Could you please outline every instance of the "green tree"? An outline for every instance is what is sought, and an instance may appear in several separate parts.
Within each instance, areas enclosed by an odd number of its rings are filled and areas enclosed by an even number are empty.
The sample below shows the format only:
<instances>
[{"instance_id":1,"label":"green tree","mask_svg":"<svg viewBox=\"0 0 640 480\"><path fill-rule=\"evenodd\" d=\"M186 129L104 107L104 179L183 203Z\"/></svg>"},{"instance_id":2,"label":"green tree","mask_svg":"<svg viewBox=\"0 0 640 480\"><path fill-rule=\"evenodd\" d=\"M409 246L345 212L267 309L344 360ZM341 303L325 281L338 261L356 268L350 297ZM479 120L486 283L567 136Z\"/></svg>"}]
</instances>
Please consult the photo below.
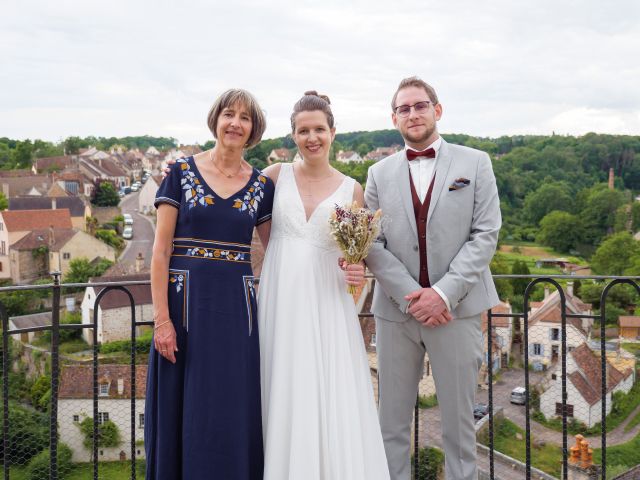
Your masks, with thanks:
<instances>
[{"instance_id":1,"label":"green tree","mask_svg":"<svg viewBox=\"0 0 640 480\"><path fill-rule=\"evenodd\" d=\"M80 148L83 148L87 146L87 143L83 141L80 137L75 136L71 136L64 140L63 144L64 150L67 155L76 154L79 152Z\"/></svg>"},{"instance_id":2,"label":"green tree","mask_svg":"<svg viewBox=\"0 0 640 480\"><path fill-rule=\"evenodd\" d=\"M117 426L114 422L108 420L102 422L98 427L98 446L107 448L120 446L121 438L119 430ZM93 418L87 417L77 425L84 437L83 444L87 449L91 448L93 443Z\"/></svg>"},{"instance_id":3,"label":"green tree","mask_svg":"<svg viewBox=\"0 0 640 480\"><path fill-rule=\"evenodd\" d=\"M26 478L29 480L48 480L50 477L50 450L48 447L33 458L29 463L26 470ZM58 478L65 478L66 474L72 470L74 466L71 461L72 457L72 451L70 447L65 444L60 442L57 451L57 461L59 476Z\"/></svg>"},{"instance_id":4,"label":"green tree","mask_svg":"<svg viewBox=\"0 0 640 480\"><path fill-rule=\"evenodd\" d=\"M8 207L8 200L2 191L1 193L0 191L0 211L2 210L6 210Z\"/></svg>"},{"instance_id":5,"label":"green tree","mask_svg":"<svg viewBox=\"0 0 640 480\"><path fill-rule=\"evenodd\" d=\"M527 195L524 201L524 214L526 218L534 224L538 224L542 218L552 211L556 210L561 211L571 212L573 208L573 199L570 190L567 185L559 183L544 183L535 191Z\"/></svg>"},{"instance_id":6,"label":"green tree","mask_svg":"<svg viewBox=\"0 0 640 480\"><path fill-rule=\"evenodd\" d=\"M89 278L100 276L114 263L106 259L102 259L93 265L87 258L81 257L72 260L69 264L69 270L64 278L64 283L84 283L88 282Z\"/></svg>"},{"instance_id":7,"label":"green tree","mask_svg":"<svg viewBox=\"0 0 640 480\"><path fill-rule=\"evenodd\" d=\"M29 140L25 140L17 143L16 148L12 151L11 158L12 168L29 168L32 166L33 150L33 143Z\"/></svg>"},{"instance_id":8,"label":"green tree","mask_svg":"<svg viewBox=\"0 0 640 480\"><path fill-rule=\"evenodd\" d=\"M582 241L583 235L583 230L581 222L578 217L567 212L557 211L552 211L543 218L540 222L540 229L536 237L536 241L561 252L568 252L573 249Z\"/></svg>"},{"instance_id":9,"label":"green tree","mask_svg":"<svg viewBox=\"0 0 640 480\"><path fill-rule=\"evenodd\" d=\"M632 260L640 256L640 244L627 232L621 232L612 235L603 241L596 251L591 260L591 267L594 273L605 275L623 275L630 266Z\"/></svg>"},{"instance_id":10,"label":"green tree","mask_svg":"<svg viewBox=\"0 0 640 480\"><path fill-rule=\"evenodd\" d=\"M494 256L490 264L491 273L496 275L501 274L507 274L511 273L508 265L504 256L498 252ZM514 293L512 284L509 279L496 279L495 284L500 300L512 299Z\"/></svg>"},{"instance_id":11,"label":"green tree","mask_svg":"<svg viewBox=\"0 0 640 480\"><path fill-rule=\"evenodd\" d=\"M615 221L616 210L625 202L625 198L622 192L614 190L610 190L604 186L599 185L590 189L586 193L584 207L580 213L584 226L584 235L587 241L596 246L607 234L612 232Z\"/></svg>"},{"instance_id":12,"label":"green tree","mask_svg":"<svg viewBox=\"0 0 640 480\"><path fill-rule=\"evenodd\" d=\"M9 434L7 440L7 452L8 463L16 465L23 464L49 445L49 420L48 415L25 408L14 402L10 402L9 407ZM2 457L4 450L4 443L0 441L0 457ZM0 403L0 413L3 413L3 408Z\"/></svg>"},{"instance_id":13,"label":"green tree","mask_svg":"<svg viewBox=\"0 0 640 480\"><path fill-rule=\"evenodd\" d=\"M514 294L520 296L524 295L525 290L527 286L532 280L531 278L514 278L510 280ZM528 266L524 261L520 260L516 260L513 264L511 268L511 274L516 275L530 275L530 270Z\"/></svg>"},{"instance_id":14,"label":"green tree","mask_svg":"<svg viewBox=\"0 0 640 480\"><path fill-rule=\"evenodd\" d=\"M640 202L636 201L635 200L632 204L631 209L632 231L634 233L639 231L640 229Z\"/></svg>"},{"instance_id":15,"label":"green tree","mask_svg":"<svg viewBox=\"0 0 640 480\"><path fill-rule=\"evenodd\" d=\"M112 183L107 181L104 181L99 183L96 187L95 195L93 201L94 205L106 207L116 206L119 204L120 200L118 193Z\"/></svg>"}]
</instances>

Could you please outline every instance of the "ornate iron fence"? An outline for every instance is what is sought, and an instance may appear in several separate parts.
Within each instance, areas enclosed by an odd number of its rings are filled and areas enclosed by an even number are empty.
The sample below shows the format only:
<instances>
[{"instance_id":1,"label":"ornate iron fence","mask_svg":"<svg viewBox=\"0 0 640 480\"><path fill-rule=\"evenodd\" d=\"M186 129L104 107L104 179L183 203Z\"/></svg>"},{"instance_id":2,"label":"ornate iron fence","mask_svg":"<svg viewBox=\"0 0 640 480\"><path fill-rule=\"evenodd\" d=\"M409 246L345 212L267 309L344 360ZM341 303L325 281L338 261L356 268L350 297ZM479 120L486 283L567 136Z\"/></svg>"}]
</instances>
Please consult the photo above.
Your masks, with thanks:
<instances>
[{"instance_id":1,"label":"ornate iron fence","mask_svg":"<svg viewBox=\"0 0 640 480\"><path fill-rule=\"evenodd\" d=\"M28 291L44 293L51 298L51 324L10 328L6 308L0 300L0 315L2 326L2 464L3 478L64 478L69 471L71 460L79 458L88 478L116 478L112 472L115 463L121 467L120 478L135 479L144 472L144 463L141 459L141 437L144 415L141 411L140 372L147 368L139 363L139 329L153 325L151 319L138 318L131 287L149 285L149 281L131 281L116 283L60 284L60 274L54 273L52 284L42 285L1 287L0 295ZM575 376L577 361L587 361L592 368L597 357L599 383L579 385L597 396L588 413L593 416L598 400L600 404L600 462L593 469L601 479L607 478L607 424L611 401L611 375L617 381L623 373L614 373L607 357L606 324L607 300L613 287L624 284L640 293L637 277L581 276L547 276L495 275L496 279L529 279L520 312L486 312L486 387L488 412L486 449L488 464L482 471L482 478L514 478L513 464L521 464L521 478L566 478L575 461L575 453L568 448L569 430L576 431L575 417L584 418L584 411L575 411L579 406L568 404L568 393L580 380ZM520 328L522 359L516 354L510 360L521 362L524 379L524 457L521 462L496 448L497 439L500 435L502 418L498 418L495 397L497 366L503 359L499 344L500 362L494 361L495 342L503 343L497 332L499 319L508 319L513 344L517 324ZM128 402L128 407L120 406L119 419L128 423L124 441L121 432L114 432L108 412L100 411L100 403L109 401L103 391L99 352L99 308L106 295L114 291L126 296L130 309L128 360L118 368L117 384L107 388L116 388L120 399ZM61 358L61 336L84 331L91 340L87 365L77 365L77 371L85 374L90 367L90 392L85 399L91 402L91 413L82 422L74 410L60 411L60 390L61 368L68 361ZM532 293L542 283L555 287L560 318L556 333L551 327L551 355L543 356L543 347L548 343L530 328L540 324L530 306ZM562 436L557 472L544 474L532 456L532 408L537 419L536 428L545 428ZM417 401L415 410L413 467L415 480L428 480L428 472L437 472L440 467L429 468L428 462L439 458L421 453L432 443L427 440L427 432L437 430L425 420L424 410ZM61 321L61 299L64 291L101 287L93 303L91 321L84 323L66 323ZM591 280L603 282L598 314L576 311L574 295L568 298L559 281ZM555 411L560 421L541 415L541 395L530 377L534 376L549 387L543 395L555 388L560 394ZM600 341L596 349L577 346L572 333L591 322L599 322ZM40 333L50 335L47 348L19 355L22 343L10 340L12 336L27 336ZM128 443L114 462L103 462L103 451ZM77 433L73 450L63 444L73 430L66 426L71 415ZM538 358L551 358L546 374L538 372ZM511 462L511 476L505 477L498 468L503 462ZM30 357L40 359L26 366L24 359ZM559 377L548 373L559 365ZM371 318L371 312L361 312L361 319ZM598 431L593 425L587 425L585 431ZM81 390L81 385L75 385L71 377L70 385ZM61 439L60 428L65 429L65 437ZM121 378L124 371L129 379Z\"/></svg>"}]
</instances>

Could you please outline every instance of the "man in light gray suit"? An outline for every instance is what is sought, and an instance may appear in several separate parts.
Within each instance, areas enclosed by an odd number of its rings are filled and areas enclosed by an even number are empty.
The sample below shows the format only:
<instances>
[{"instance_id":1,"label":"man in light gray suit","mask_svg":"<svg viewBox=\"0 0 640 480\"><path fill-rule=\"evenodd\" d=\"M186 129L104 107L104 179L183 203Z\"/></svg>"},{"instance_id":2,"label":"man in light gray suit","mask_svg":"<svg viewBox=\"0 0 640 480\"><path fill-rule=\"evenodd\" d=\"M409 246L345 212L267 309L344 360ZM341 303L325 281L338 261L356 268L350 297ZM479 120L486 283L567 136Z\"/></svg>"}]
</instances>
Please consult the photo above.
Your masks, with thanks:
<instances>
[{"instance_id":1,"label":"man in light gray suit","mask_svg":"<svg viewBox=\"0 0 640 480\"><path fill-rule=\"evenodd\" d=\"M405 140L405 149L380 161L369 169L365 197L368 208L381 209L387 220L366 261L377 282L372 308L376 321L379 386L379 416L392 480L408 480L410 476L410 436L412 416L426 351L432 368L441 416L446 478L450 480L468 480L477 478L473 406L482 354L481 312L497 304L498 300L489 265L496 248L501 221L498 193L490 159L485 152L446 143L438 134L436 123L442 115L442 107L433 88L416 76L401 81L392 101L392 121Z\"/></svg>"}]
</instances>

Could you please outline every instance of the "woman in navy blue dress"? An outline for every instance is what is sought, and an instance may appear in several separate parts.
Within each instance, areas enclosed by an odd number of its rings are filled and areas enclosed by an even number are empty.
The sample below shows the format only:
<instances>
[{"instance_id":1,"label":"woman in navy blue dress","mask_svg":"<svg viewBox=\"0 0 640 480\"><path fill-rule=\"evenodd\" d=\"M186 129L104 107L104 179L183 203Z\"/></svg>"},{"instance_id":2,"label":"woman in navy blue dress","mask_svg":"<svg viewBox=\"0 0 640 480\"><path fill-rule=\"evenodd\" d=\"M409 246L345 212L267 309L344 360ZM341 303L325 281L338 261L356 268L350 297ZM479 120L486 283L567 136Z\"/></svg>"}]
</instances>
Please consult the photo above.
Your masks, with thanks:
<instances>
[{"instance_id":1,"label":"woman in navy blue dress","mask_svg":"<svg viewBox=\"0 0 640 480\"><path fill-rule=\"evenodd\" d=\"M154 312L154 341L150 353L145 410L146 480L263 480L263 449L260 395L260 366L257 313L250 254L251 237L255 227L266 244L269 231L274 187L272 181L242 159L243 151L259 142L266 126L263 114L253 96L244 90L229 90L218 99L209 113L208 124L217 141L213 149L191 157L178 160L162 183L156 196L157 222L151 270L151 284Z\"/></svg>"}]
</instances>

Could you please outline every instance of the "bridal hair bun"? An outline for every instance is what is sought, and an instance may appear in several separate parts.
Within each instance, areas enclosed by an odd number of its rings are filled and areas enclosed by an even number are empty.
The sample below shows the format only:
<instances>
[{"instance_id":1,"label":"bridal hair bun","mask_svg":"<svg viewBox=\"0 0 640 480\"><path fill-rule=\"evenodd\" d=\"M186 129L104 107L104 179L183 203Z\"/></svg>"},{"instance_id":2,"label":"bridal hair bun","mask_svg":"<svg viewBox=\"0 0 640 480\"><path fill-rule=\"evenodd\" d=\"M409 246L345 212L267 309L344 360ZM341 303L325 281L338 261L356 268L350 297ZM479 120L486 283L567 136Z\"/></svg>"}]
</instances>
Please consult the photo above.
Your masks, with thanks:
<instances>
[{"instance_id":1,"label":"bridal hair bun","mask_svg":"<svg viewBox=\"0 0 640 480\"><path fill-rule=\"evenodd\" d=\"M292 132L295 132L295 119L298 114L305 111L321 111L326 115L328 127L334 129L334 118L331 110L329 97L325 95L320 95L314 90L309 90L304 93L303 97L297 101L293 108L293 112L290 119L291 121Z\"/></svg>"},{"instance_id":2,"label":"bridal hair bun","mask_svg":"<svg viewBox=\"0 0 640 480\"><path fill-rule=\"evenodd\" d=\"M324 100L329 104L331 104L331 102L328 96L326 95L322 95L318 94L318 92L314 90L309 90L311 91L307 91L303 94L306 96L315 96L320 98Z\"/></svg>"}]
</instances>

